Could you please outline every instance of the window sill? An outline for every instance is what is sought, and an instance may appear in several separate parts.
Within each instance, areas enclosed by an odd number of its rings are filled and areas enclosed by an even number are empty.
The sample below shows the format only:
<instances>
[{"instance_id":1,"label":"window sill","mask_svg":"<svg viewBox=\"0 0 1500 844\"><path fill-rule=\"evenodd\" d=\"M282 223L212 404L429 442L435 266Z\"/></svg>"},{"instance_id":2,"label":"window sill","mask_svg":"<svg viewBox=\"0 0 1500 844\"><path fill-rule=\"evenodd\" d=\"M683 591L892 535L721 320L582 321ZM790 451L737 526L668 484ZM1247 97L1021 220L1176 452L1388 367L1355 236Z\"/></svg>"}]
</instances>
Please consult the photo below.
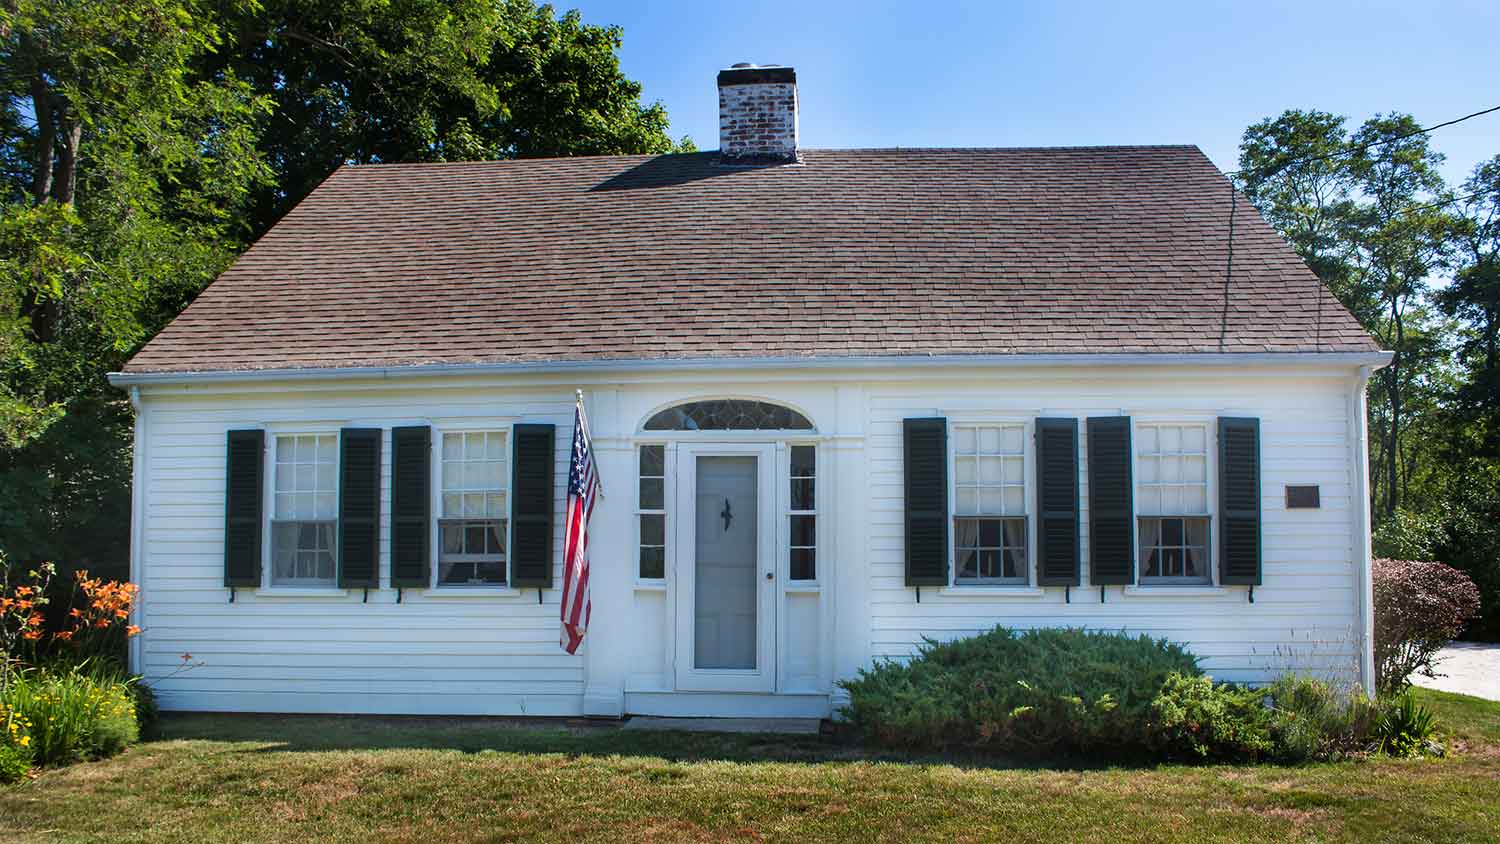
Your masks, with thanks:
<instances>
[{"instance_id":1,"label":"window sill","mask_svg":"<svg viewBox=\"0 0 1500 844\"><path fill-rule=\"evenodd\" d=\"M1208 585L1181 585L1162 584L1158 585L1132 585L1123 587L1123 594L1127 597L1198 597L1219 596L1228 594L1228 589L1222 586Z\"/></svg>"},{"instance_id":2,"label":"window sill","mask_svg":"<svg viewBox=\"0 0 1500 844\"><path fill-rule=\"evenodd\" d=\"M253 593L256 597L275 598L305 598L316 597L335 598L346 597L350 590L336 587L267 587L258 589Z\"/></svg>"},{"instance_id":3,"label":"window sill","mask_svg":"<svg viewBox=\"0 0 1500 844\"><path fill-rule=\"evenodd\" d=\"M522 590L508 586L478 587L453 587L433 587L424 589L421 594L424 599L478 599L500 597L514 597L522 594Z\"/></svg>"},{"instance_id":4,"label":"window sill","mask_svg":"<svg viewBox=\"0 0 1500 844\"><path fill-rule=\"evenodd\" d=\"M792 594L817 593L822 591L821 583L814 581L787 581L783 588L784 593Z\"/></svg>"},{"instance_id":5,"label":"window sill","mask_svg":"<svg viewBox=\"0 0 1500 844\"><path fill-rule=\"evenodd\" d=\"M666 585L664 581L642 581L634 584L634 590L640 592L666 592Z\"/></svg>"},{"instance_id":6,"label":"window sill","mask_svg":"<svg viewBox=\"0 0 1500 844\"><path fill-rule=\"evenodd\" d=\"M938 594L945 597L985 598L989 599L998 598L1031 599L1039 598L1045 595L1046 591L1044 587L1028 586L1005 586L1001 585L985 586L964 586L954 585L939 589Z\"/></svg>"}]
</instances>

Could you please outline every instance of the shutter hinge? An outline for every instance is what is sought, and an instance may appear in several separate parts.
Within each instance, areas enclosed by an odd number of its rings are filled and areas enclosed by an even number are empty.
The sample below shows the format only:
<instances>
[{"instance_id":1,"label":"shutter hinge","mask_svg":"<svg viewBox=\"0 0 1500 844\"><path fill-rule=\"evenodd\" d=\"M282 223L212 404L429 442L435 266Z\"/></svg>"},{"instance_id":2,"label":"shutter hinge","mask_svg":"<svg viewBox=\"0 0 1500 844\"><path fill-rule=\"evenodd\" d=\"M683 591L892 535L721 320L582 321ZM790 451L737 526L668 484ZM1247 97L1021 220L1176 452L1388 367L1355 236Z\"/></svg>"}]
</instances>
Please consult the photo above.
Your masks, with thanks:
<instances>
[{"instance_id":1,"label":"shutter hinge","mask_svg":"<svg viewBox=\"0 0 1500 844\"><path fill-rule=\"evenodd\" d=\"M237 587L231 586L229 590L229 603L233 604L235 602L236 588Z\"/></svg>"},{"instance_id":2,"label":"shutter hinge","mask_svg":"<svg viewBox=\"0 0 1500 844\"><path fill-rule=\"evenodd\" d=\"M916 603L921 603L921 589L919 584L915 588Z\"/></svg>"},{"instance_id":3,"label":"shutter hinge","mask_svg":"<svg viewBox=\"0 0 1500 844\"><path fill-rule=\"evenodd\" d=\"M1107 591L1107 586L1101 584L1100 590L1101 604L1105 603L1105 599Z\"/></svg>"},{"instance_id":4,"label":"shutter hinge","mask_svg":"<svg viewBox=\"0 0 1500 844\"><path fill-rule=\"evenodd\" d=\"M401 587L397 587L397 596L396 603L401 605L403 596L404 589Z\"/></svg>"},{"instance_id":5,"label":"shutter hinge","mask_svg":"<svg viewBox=\"0 0 1500 844\"><path fill-rule=\"evenodd\" d=\"M368 603L369 589L368 587L365 587L363 591L363 596L362 603Z\"/></svg>"},{"instance_id":6,"label":"shutter hinge","mask_svg":"<svg viewBox=\"0 0 1500 844\"><path fill-rule=\"evenodd\" d=\"M1071 599L1070 595L1071 585L1065 585L1065 603L1071 603Z\"/></svg>"},{"instance_id":7,"label":"shutter hinge","mask_svg":"<svg viewBox=\"0 0 1500 844\"><path fill-rule=\"evenodd\" d=\"M1255 602L1254 593L1254 584L1250 584L1248 592L1248 602L1252 604Z\"/></svg>"},{"instance_id":8,"label":"shutter hinge","mask_svg":"<svg viewBox=\"0 0 1500 844\"><path fill-rule=\"evenodd\" d=\"M541 587L538 587L537 590L538 606L543 604L543 591Z\"/></svg>"}]
</instances>

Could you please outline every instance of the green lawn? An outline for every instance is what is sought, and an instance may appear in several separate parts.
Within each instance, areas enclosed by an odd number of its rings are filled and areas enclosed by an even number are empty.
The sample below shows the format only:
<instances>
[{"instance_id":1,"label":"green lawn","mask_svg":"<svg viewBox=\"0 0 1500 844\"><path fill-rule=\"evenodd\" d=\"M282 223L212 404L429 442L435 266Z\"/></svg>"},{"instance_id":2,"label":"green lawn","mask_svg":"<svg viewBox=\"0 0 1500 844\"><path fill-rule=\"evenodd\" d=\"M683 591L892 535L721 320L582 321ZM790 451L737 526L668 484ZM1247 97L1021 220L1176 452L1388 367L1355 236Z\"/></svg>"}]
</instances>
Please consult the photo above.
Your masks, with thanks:
<instances>
[{"instance_id":1,"label":"green lawn","mask_svg":"<svg viewBox=\"0 0 1500 844\"><path fill-rule=\"evenodd\" d=\"M35 781L0 790L0 842L252 842L753 841L905 841L1312 842L1495 842L1500 825L1500 704L1421 691L1464 752L1447 759L1329 764L1304 767L1008 768L965 762L884 757L810 738L713 736L507 725L494 722L356 718L175 716L165 722L165 737L110 760L48 771Z\"/></svg>"}]
</instances>

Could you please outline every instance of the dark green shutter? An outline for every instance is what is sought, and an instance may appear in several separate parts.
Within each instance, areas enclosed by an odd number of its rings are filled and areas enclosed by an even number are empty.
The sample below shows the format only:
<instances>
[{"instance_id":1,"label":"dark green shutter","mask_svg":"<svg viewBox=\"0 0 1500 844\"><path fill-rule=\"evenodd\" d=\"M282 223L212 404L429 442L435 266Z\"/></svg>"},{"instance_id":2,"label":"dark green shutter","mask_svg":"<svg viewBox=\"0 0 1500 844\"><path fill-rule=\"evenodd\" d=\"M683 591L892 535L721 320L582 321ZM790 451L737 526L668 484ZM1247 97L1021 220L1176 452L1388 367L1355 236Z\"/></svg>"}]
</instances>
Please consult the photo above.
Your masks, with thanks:
<instances>
[{"instance_id":1,"label":"dark green shutter","mask_svg":"<svg viewBox=\"0 0 1500 844\"><path fill-rule=\"evenodd\" d=\"M1090 530L1090 577L1092 585L1120 585L1134 583L1134 555L1133 476L1131 462L1131 417L1091 417L1087 421Z\"/></svg>"},{"instance_id":2,"label":"dark green shutter","mask_svg":"<svg viewBox=\"0 0 1500 844\"><path fill-rule=\"evenodd\" d=\"M338 584L344 588L379 588L379 532L381 444L383 433L381 429L350 428L341 430L338 538Z\"/></svg>"},{"instance_id":3,"label":"dark green shutter","mask_svg":"<svg viewBox=\"0 0 1500 844\"><path fill-rule=\"evenodd\" d=\"M1043 418L1036 421L1037 482L1039 511L1038 532L1038 584L1045 586L1079 586L1080 534L1078 480L1078 424L1075 418Z\"/></svg>"},{"instance_id":4,"label":"dark green shutter","mask_svg":"<svg viewBox=\"0 0 1500 844\"><path fill-rule=\"evenodd\" d=\"M553 559L554 479L555 426L550 424L518 424L514 426L512 504L512 586L550 588L552 584Z\"/></svg>"},{"instance_id":5,"label":"dark green shutter","mask_svg":"<svg viewBox=\"0 0 1500 844\"><path fill-rule=\"evenodd\" d=\"M946 586L948 582L948 491L946 418L914 418L903 420L904 448L906 586Z\"/></svg>"},{"instance_id":6,"label":"dark green shutter","mask_svg":"<svg viewBox=\"0 0 1500 844\"><path fill-rule=\"evenodd\" d=\"M431 531L431 428L424 426L393 428L392 433L392 452L391 583L393 587L422 588L430 585Z\"/></svg>"},{"instance_id":7,"label":"dark green shutter","mask_svg":"<svg viewBox=\"0 0 1500 844\"><path fill-rule=\"evenodd\" d=\"M227 435L226 466L226 518L224 540L224 585L228 587L257 587L261 585L261 569L263 526L263 500L264 432L260 430L230 430Z\"/></svg>"},{"instance_id":8,"label":"dark green shutter","mask_svg":"<svg viewBox=\"0 0 1500 844\"><path fill-rule=\"evenodd\" d=\"M1254 418L1233 418L1221 417L1218 421L1220 510L1221 526L1220 551L1220 582L1231 585L1259 585L1262 579L1261 546L1259 420Z\"/></svg>"}]
</instances>

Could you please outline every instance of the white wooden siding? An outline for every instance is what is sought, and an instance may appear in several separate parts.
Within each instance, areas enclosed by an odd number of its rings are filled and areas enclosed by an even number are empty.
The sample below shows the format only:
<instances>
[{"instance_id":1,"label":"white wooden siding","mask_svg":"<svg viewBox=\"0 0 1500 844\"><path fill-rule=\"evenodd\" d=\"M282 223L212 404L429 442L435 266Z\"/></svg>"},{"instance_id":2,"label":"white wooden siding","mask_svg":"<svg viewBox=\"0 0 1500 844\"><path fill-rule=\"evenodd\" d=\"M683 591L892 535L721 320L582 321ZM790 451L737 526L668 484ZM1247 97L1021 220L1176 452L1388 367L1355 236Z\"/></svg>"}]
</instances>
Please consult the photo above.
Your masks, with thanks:
<instances>
[{"instance_id":1,"label":"white wooden siding","mask_svg":"<svg viewBox=\"0 0 1500 844\"><path fill-rule=\"evenodd\" d=\"M1357 371L1262 367L1228 369L1080 370L952 369L913 375L896 369L668 372L565 380L539 375L324 382L266 382L235 386L151 386L142 389L142 446L137 494L143 527L137 543L144 591L136 662L168 708L255 711L565 715L628 706L629 694L665 712L730 705L711 695L663 704L672 656L666 593L635 593L634 436L649 413L678 401L732 395L786 402L814 420L821 451L819 592L784 598L783 692L833 691L832 680L876 659L908 657L923 638L970 635L994 626L1074 626L1145 633L1187 643L1217 678L1264 681L1286 670L1320 671L1355 680L1361 627L1359 553L1351 507L1359 506L1348 395ZM433 592L384 588L326 597L276 596L240 588L232 605L222 584L225 431L246 426L289 432L304 424L384 428L380 582L389 583L390 431L393 426L497 419L557 424L555 582L560 582L561 516L574 387L588 390L605 495L594 513L595 626L581 654L569 657L558 648L558 589L499 595L444 598ZM1205 594L1109 589L1105 604L1087 583L1087 442L1079 443L1085 585L1065 604L1063 589L968 592L923 588L921 604L904 584L901 419L910 416L1082 417L1120 413L1156 419L1252 416L1261 418L1264 582L1251 605L1242 586ZM1320 484L1321 509L1286 511L1283 484Z\"/></svg>"}]
</instances>

